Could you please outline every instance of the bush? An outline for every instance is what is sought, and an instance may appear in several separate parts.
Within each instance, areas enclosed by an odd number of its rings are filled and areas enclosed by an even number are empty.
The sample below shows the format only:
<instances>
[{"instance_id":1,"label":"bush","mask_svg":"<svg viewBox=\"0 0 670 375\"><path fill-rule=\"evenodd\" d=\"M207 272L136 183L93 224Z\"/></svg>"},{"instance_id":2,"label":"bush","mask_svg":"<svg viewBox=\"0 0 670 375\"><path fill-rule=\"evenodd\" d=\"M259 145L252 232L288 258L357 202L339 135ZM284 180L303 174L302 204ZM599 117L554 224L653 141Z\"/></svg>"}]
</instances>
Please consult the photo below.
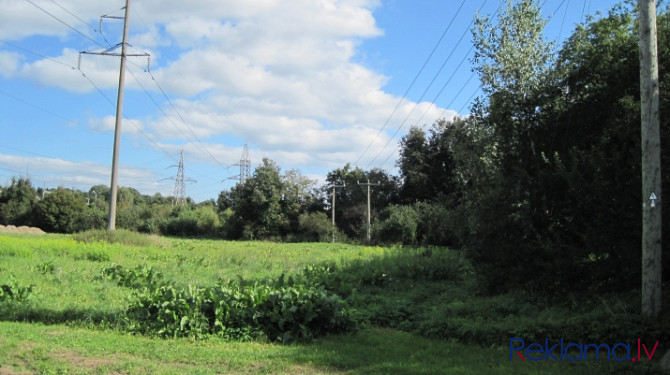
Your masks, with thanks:
<instances>
[{"instance_id":1,"label":"bush","mask_svg":"<svg viewBox=\"0 0 670 375\"><path fill-rule=\"evenodd\" d=\"M73 233L80 229L79 223L82 221L86 207L86 200L82 194L68 189L60 188L52 191L36 204L35 209L35 219L39 227L45 231L49 232L66 233Z\"/></svg>"},{"instance_id":2,"label":"bush","mask_svg":"<svg viewBox=\"0 0 670 375\"><path fill-rule=\"evenodd\" d=\"M28 299L32 292L33 285L27 287L19 285L14 275L10 275L9 280L4 284L0 285L0 302L7 301L11 301L22 302Z\"/></svg>"},{"instance_id":3,"label":"bush","mask_svg":"<svg viewBox=\"0 0 670 375\"><path fill-rule=\"evenodd\" d=\"M411 206L389 206L381 216L387 216L387 218L374 226L374 236L378 243L390 243L412 245L416 244L417 238L417 230L419 222L419 216L415 209Z\"/></svg>"},{"instance_id":4,"label":"bush","mask_svg":"<svg viewBox=\"0 0 670 375\"><path fill-rule=\"evenodd\" d=\"M174 209L170 218L166 221L161 229L161 232L166 235L179 236L196 236L201 234L198 224L198 218L195 213L189 207L177 206Z\"/></svg>"},{"instance_id":5,"label":"bush","mask_svg":"<svg viewBox=\"0 0 670 375\"><path fill-rule=\"evenodd\" d=\"M163 280L163 274L153 269L153 267L148 267L145 265L139 265L132 269L123 268L122 266L113 264L110 266L102 269L102 276L110 280L115 281L121 286L133 288L142 288L155 289L164 284Z\"/></svg>"},{"instance_id":6,"label":"bush","mask_svg":"<svg viewBox=\"0 0 670 375\"><path fill-rule=\"evenodd\" d=\"M213 206L200 206L196 208L194 213L197 221L198 230L200 234L207 235L215 235L219 229L220 225L220 220L218 215Z\"/></svg>"},{"instance_id":7,"label":"bush","mask_svg":"<svg viewBox=\"0 0 670 375\"><path fill-rule=\"evenodd\" d=\"M317 242L320 241L330 241L334 229L331 220L329 220L326 214L322 212L313 212L311 213L303 213L299 216L298 221L299 222L298 229L303 239L307 241Z\"/></svg>"},{"instance_id":8,"label":"bush","mask_svg":"<svg viewBox=\"0 0 670 375\"><path fill-rule=\"evenodd\" d=\"M351 329L354 325L348 312L346 302L335 294L320 287L304 285L280 286L282 282L268 280L252 285L244 285L240 282L231 282L207 288L191 287L184 289L165 284L152 288L147 288L134 292L126 315L131 330L146 334L155 334L165 337L199 337L212 334L229 339L243 340L266 337L272 341L287 342L309 340L330 333L343 332Z\"/></svg>"}]
</instances>

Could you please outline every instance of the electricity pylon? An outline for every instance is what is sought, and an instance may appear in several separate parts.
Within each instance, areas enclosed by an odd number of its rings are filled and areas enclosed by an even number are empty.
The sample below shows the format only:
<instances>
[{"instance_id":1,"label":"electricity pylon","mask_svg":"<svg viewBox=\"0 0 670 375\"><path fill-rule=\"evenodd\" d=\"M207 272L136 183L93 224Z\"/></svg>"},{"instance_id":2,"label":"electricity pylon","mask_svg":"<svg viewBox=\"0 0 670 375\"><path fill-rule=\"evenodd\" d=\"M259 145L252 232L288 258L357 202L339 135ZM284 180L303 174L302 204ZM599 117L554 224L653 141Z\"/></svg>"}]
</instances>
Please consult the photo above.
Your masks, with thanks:
<instances>
[{"instance_id":1,"label":"electricity pylon","mask_svg":"<svg viewBox=\"0 0 670 375\"><path fill-rule=\"evenodd\" d=\"M189 178L185 178L184 173L184 159L183 150L181 150L179 163L177 167L178 167L177 175L175 179L175 182L172 205L175 206L184 204L186 201L186 191L185 182L196 182L198 181Z\"/></svg>"},{"instance_id":2,"label":"electricity pylon","mask_svg":"<svg viewBox=\"0 0 670 375\"><path fill-rule=\"evenodd\" d=\"M244 184L249 177L250 179L250 168L251 162L249 158L248 149L248 145L245 143L242 156L239 163L234 165L239 165L240 169L239 180L240 184Z\"/></svg>"}]
</instances>

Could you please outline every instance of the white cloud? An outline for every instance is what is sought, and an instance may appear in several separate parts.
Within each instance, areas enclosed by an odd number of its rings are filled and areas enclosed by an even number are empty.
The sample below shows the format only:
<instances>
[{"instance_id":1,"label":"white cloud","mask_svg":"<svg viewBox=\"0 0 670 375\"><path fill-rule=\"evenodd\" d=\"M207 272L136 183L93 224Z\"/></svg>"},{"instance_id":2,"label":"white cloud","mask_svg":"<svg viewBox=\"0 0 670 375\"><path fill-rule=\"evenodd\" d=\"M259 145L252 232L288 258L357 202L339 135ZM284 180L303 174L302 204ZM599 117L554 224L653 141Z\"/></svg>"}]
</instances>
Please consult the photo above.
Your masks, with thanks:
<instances>
[{"instance_id":1,"label":"white cloud","mask_svg":"<svg viewBox=\"0 0 670 375\"><path fill-rule=\"evenodd\" d=\"M196 160L213 163L212 156L221 164L235 164L243 149L229 146L231 137L248 142L256 163L264 156L270 157L284 168L336 168L356 160L367 147L366 163L379 153L384 159L398 144L389 137L402 123L401 137L411 125L433 122L444 110L428 103L403 102L382 133L378 130L389 118L400 99L383 91L389 78L354 62L361 40L382 35L371 12L380 5L378 0L196 0L177 2L146 0L134 4L131 13L131 42L134 51L150 51L153 61L151 75L142 71L147 61L141 58L130 61L125 90L142 95L142 88L147 90L163 109L158 110L147 100L148 105L127 103L124 112L133 114L135 126L124 125L124 133L138 133L140 129L152 139L152 147L176 154L183 148ZM23 59L20 53L0 53L0 67L5 75L13 74L46 86L57 87L76 93L95 93L96 89L111 89L117 87L119 59L105 56L83 55L80 70L70 68L77 66L79 50L67 47L46 59ZM24 1L6 0L0 4L1 37L17 40L37 33L60 40L83 38ZM60 0L60 4L97 28L99 14L116 10L95 2ZM32 0L88 34L92 30L48 1ZM93 131L112 131L114 116L91 118L88 124ZM105 35L110 39L119 26L110 23ZM156 81L172 100L167 101L157 87ZM86 48L100 49L85 39ZM94 39L101 40L99 35L91 34ZM20 28L15 19L22 20Z\"/></svg>"},{"instance_id":2,"label":"white cloud","mask_svg":"<svg viewBox=\"0 0 670 375\"><path fill-rule=\"evenodd\" d=\"M17 70L22 59L21 55L17 53L0 51L0 73L3 77L10 78L14 76Z\"/></svg>"},{"instance_id":3,"label":"white cloud","mask_svg":"<svg viewBox=\"0 0 670 375\"><path fill-rule=\"evenodd\" d=\"M88 128L96 132L111 132L115 130L116 124L116 116L111 115L100 118L90 118L88 121ZM143 129L143 121L136 119L130 119L124 117L122 120L122 132L125 134L136 134L140 133Z\"/></svg>"},{"instance_id":4,"label":"white cloud","mask_svg":"<svg viewBox=\"0 0 670 375\"><path fill-rule=\"evenodd\" d=\"M75 162L55 158L41 157L30 157L0 154L0 164L12 170L21 170L27 172L38 186L43 183L50 187L57 186L86 190L92 186L100 184L105 185L109 184L111 170L109 166L91 162ZM156 192L160 192L165 195L170 194L170 190L165 185L158 182L158 176L153 172L145 169L122 165L119 169L119 186L132 186L147 194L152 194Z\"/></svg>"}]
</instances>

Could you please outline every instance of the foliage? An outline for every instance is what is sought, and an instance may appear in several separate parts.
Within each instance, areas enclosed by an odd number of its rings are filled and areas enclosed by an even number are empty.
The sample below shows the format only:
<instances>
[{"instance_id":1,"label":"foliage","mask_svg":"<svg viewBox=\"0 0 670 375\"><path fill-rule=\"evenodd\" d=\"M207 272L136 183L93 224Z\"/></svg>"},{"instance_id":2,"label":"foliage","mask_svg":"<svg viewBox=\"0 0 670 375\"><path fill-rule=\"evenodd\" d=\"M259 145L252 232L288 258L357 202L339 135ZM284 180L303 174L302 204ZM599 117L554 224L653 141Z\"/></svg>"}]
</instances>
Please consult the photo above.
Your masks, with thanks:
<instances>
[{"instance_id":1,"label":"foliage","mask_svg":"<svg viewBox=\"0 0 670 375\"><path fill-rule=\"evenodd\" d=\"M380 216L380 220L374 226L373 236L376 241L382 243L391 243L413 245L417 244L417 231L419 224L419 216L416 210L411 206L388 206Z\"/></svg>"},{"instance_id":2,"label":"foliage","mask_svg":"<svg viewBox=\"0 0 670 375\"><path fill-rule=\"evenodd\" d=\"M312 242L326 241L330 239L333 233L334 228L333 228L332 223L324 212L315 212L307 213L305 212L300 215L298 219L298 231L304 240Z\"/></svg>"},{"instance_id":3,"label":"foliage","mask_svg":"<svg viewBox=\"0 0 670 375\"><path fill-rule=\"evenodd\" d=\"M0 286L0 302L9 301L23 302L29 298L32 292L33 285L27 286L21 286L16 279L16 278L13 274L8 278L10 279Z\"/></svg>"},{"instance_id":4,"label":"foliage","mask_svg":"<svg viewBox=\"0 0 670 375\"><path fill-rule=\"evenodd\" d=\"M327 187L334 185L345 185L345 188L337 188L335 192L336 205L335 210L337 228L349 237L361 240L365 239L367 220L367 188L358 184L367 182L379 184L370 188L371 214L371 221L375 220L378 211L392 203L396 203L398 199L398 179L379 169L365 171L358 167L352 168L349 163L343 167L329 172L327 176L327 185L322 188L323 194L330 197L333 191Z\"/></svg>"},{"instance_id":5,"label":"foliage","mask_svg":"<svg viewBox=\"0 0 670 375\"><path fill-rule=\"evenodd\" d=\"M233 199L233 207L244 239L256 239L280 235L289 222L286 213L282 210L281 195L283 188L279 166L270 159L264 158L262 164L255 169L253 175L242 184L238 184L232 191Z\"/></svg>"},{"instance_id":6,"label":"foliage","mask_svg":"<svg viewBox=\"0 0 670 375\"><path fill-rule=\"evenodd\" d=\"M65 233L74 233L80 229L80 220L86 209L86 201L82 194L68 189L59 188L50 192L36 204L35 210L36 220L39 227L48 232Z\"/></svg>"},{"instance_id":7,"label":"foliage","mask_svg":"<svg viewBox=\"0 0 670 375\"><path fill-rule=\"evenodd\" d=\"M31 183L30 179L24 178L12 178L9 186L0 190L0 224L7 225L30 225L31 221L31 216L33 205L37 200L36 192Z\"/></svg>"},{"instance_id":8,"label":"foliage","mask_svg":"<svg viewBox=\"0 0 670 375\"><path fill-rule=\"evenodd\" d=\"M115 243L126 245L143 247L155 245L164 245L165 241L161 240L159 237L151 236L145 234L139 233L124 229L117 229L113 231L99 229L97 230L90 230L73 234L71 237L77 241L89 244L101 241L112 244Z\"/></svg>"},{"instance_id":9,"label":"foliage","mask_svg":"<svg viewBox=\"0 0 670 375\"><path fill-rule=\"evenodd\" d=\"M134 293L127 313L131 329L143 333L154 333L161 336L176 337L184 336L199 337L211 334L239 340L258 338L261 334L271 340L287 343L297 340L310 340L328 333L335 333L350 330L353 324L340 297L323 289L304 285L280 286L272 287L273 281L269 280L262 284L246 285L236 282L223 283L209 288L199 288L190 286L186 289L180 289L170 285L162 285L156 288L146 288Z\"/></svg>"},{"instance_id":10,"label":"foliage","mask_svg":"<svg viewBox=\"0 0 670 375\"><path fill-rule=\"evenodd\" d=\"M427 136L421 128L413 127L406 136L400 140L400 158L397 163L400 171L400 179L402 183L399 189L400 201L405 204L412 204L418 202L443 202L454 199L460 195L460 189L456 175L457 170L454 158L454 143L458 141L455 137L455 129L463 125L465 120L458 118L451 121L442 119L435 122Z\"/></svg>"},{"instance_id":11,"label":"foliage","mask_svg":"<svg viewBox=\"0 0 670 375\"><path fill-rule=\"evenodd\" d=\"M143 288L156 289L164 284L163 277L164 275L160 272L156 271L153 267L145 265L138 265L133 269L125 268L119 265L112 265L103 268L101 272L103 277L116 282L120 286L132 288Z\"/></svg>"}]
</instances>

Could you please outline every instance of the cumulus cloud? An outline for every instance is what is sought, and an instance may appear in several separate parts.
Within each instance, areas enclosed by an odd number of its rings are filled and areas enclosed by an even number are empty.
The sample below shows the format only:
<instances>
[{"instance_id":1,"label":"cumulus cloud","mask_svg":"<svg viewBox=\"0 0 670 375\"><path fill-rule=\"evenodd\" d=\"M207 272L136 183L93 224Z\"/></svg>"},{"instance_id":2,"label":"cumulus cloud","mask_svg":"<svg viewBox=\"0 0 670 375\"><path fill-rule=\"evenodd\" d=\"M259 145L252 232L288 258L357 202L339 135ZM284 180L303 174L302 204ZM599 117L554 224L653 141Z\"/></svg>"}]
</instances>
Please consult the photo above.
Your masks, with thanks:
<instances>
[{"instance_id":1,"label":"cumulus cloud","mask_svg":"<svg viewBox=\"0 0 670 375\"><path fill-rule=\"evenodd\" d=\"M231 139L249 143L254 158L271 157L286 169L332 169L356 160L364 148L368 150L367 161L378 154L392 153L397 143L392 134L397 129L415 124L430 123L443 113L449 117L455 114L428 103L403 102L389 120L400 98L383 91L389 78L356 62L357 50L364 39L381 37L383 32L376 23L372 13L381 3L377 0L244 0L196 0L177 2L145 0L132 5L130 42L134 51L151 51L151 72L145 72L145 61L132 60L126 80L126 90L141 95L145 89L152 99L140 108L128 102L125 112L133 114L138 127L124 126L126 132L142 131L154 140L152 147L177 153L184 148L194 159L209 163L234 163L239 161L242 145L231 146ZM43 85L80 93L94 93L95 89L113 89L118 83L118 58L84 55L79 70L69 68L77 65L80 50L99 50L100 46L78 36L25 1L10 0L0 3L1 37L13 40L39 35L60 40L79 39L79 47L62 49L47 58L25 57L21 53L0 51L0 68L4 75L17 75ZM48 0L32 0L102 43L101 35L94 34L98 18L103 13L120 10L94 2L62 0L57 3L81 17L78 21ZM95 131L113 130L113 116L90 119L89 126ZM111 26L105 33L111 39L118 26ZM378 131L388 121L385 131ZM88 29L81 20L92 26Z\"/></svg>"},{"instance_id":2,"label":"cumulus cloud","mask_svg":"<svg viewBox=\"0 0 670 375\"><path fill-rule=\"evenodd\" d=\"M61 186L69 188L73 187L82 190L86 190L92 186L100 184L105 185L109 183L111 170L109 166L91 162L77 162L54 158L0 154L0 165L6 166L6 169L26 171L35 180L34 184L38 185L43 182L51 186ZM161 192L166 195L170 194L168 189L157 182L157 177L155 173L145 169L122 165L119 169L119 184L125 186L140 187L147 191Z\"/></svg>"}]
</instances>

